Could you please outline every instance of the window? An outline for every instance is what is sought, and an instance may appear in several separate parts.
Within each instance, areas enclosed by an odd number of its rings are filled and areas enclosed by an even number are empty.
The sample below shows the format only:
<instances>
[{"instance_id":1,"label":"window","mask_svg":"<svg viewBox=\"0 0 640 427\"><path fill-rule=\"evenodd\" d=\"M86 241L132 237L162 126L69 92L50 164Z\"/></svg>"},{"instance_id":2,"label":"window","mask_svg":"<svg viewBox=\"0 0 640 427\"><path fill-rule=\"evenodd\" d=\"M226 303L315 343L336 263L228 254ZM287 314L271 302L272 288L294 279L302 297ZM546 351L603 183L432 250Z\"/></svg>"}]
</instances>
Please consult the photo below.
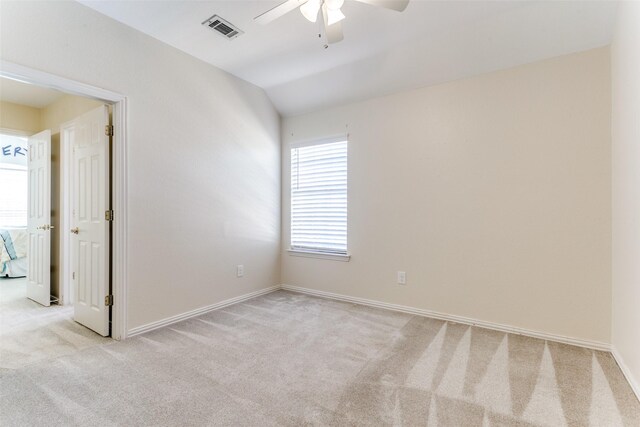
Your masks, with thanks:
<instances>
[{"instance_id":1,"label":"window","mask_svg":"<svg viewBox=\"0 0 640 427\"><path fill-rule=\"evenodd\" d=\"M0 227L23 227L27 225L27 205L28 183L28 175L26 163L27 143L26 138L18 137L10 135L0 135Z\"/></svg>"},{"instance_id":2,"label":"window","mask_svg":"<svg viewBox=\"0 0 640 427\"><path fill-rule=\"evenodd\" d=\"M347 252L347 141L343 138L315 143L294 145L291 149L291 250L331 255L346 256Z\"/></svg>"}]
</instances>

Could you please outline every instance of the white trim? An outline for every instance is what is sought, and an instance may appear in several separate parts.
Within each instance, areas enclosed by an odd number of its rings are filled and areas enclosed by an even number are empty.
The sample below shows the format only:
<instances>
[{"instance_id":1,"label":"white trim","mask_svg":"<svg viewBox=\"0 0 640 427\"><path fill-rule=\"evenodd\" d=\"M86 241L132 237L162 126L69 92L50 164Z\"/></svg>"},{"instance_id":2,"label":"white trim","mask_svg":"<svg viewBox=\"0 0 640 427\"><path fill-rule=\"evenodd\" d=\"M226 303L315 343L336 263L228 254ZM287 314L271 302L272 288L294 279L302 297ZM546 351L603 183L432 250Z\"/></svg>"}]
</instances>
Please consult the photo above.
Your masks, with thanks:
<instances>
[{"instance_id":1,"label":"white trim","mask_svg":"<svg viewBox=\"0 0 640 427\"><path fill-rule=\"evenodd\" d=\"M279 290L282 286L276 285L270 287L242 295L203 307L147 324L130 329L127 333L127 337L131 337L157 329L185 320L216 310L238 303L266 294Z\"/></svg>"},{"instance_id":2,"label":"white trim","mask_svg":"<svg viewBox=\"0 0 640 427\"><path fill-rule=\"evenodd\" d=\"M24 166L16 164L8 163L0 163L0 169L7 170L18 170L28 172L28 166Z\"/></svg>"},{"instance_id":3,"label":"white trim","mask_svg":"<svg viewBox=\"0 0 640 427\"><path fill-rule=\"evenodd\" d=\"M0 134L7 135L7 136L26 137L33 135L31 132L23 130L19 130L8 128L4 128L0 127Z\"/></svg>"},{"instance_id":4,"label":"white trim","mask_svg":"<svg viewBox=\"0 0 640 427\"><path fill-rule=\"evenodd\" d=\"M441 313L435 311L387 303L356 297L316 290L290 285L282 285L282 289L310 295L343 301L417 315L427 317L485 328L508 333L518 334L551 341L559 342L586 348L603 351L611 351L610 344L595 341L573 338L560 335L552 334L485 321L456 315Z\"/></svg>"},{"instance_id":5,"label":"white trim","mask_svg":"<svg viewBox=\"0 0 640 427\"><path fill-rule=\"evenodd\" d=\"M304 147L309 146L325 144L333 143L342 142L348 141L349 134L341 134L324 138L305 140L297 141L290 143L290 148L292 149Z\"/></svg>"},{"instance_id":6,"label":"white trim","mask_svg":"<svg viewBox=\"0 0 640 427\"><path fill-rule=\"evenodd\" d=\"M62 305L68 305L73 303L72 288L70 285L71 269L71 246L69 232L71 225L71 201L70 197L71 185L71 153L70 140L66 135L70 130L70 121L60 125L60 181L59 185L60 191L60 222L59 226L60 240L60 255L61 261L59 271L59 277L60 299Z\"/></svg>"},{"instance_id":7,"label":"white trim","mask_svg":"<svg viewBox=\"0 0 640 427\"><path fill-rule=\"evenodd\" d=\"M114 211L114 220L112 226L112 291L113 297L111 335L114 339L126 339L126 324L128 276L127 241L126 231L128 226L127 203L128 193L127 170L127 134L126 130L127 104L126 97L121 94L13 63L0 59L0 77L8 78L26 83L58 90L66 93L94 99L113 105L113 123L114 127L113 148L112 200Z\"/></svg>"},{"instance_id":8,"label":"white trim","mask_svg":"<svg viewBox=\"0 0 640 427\"><path fill-rule=\"evenodd\" d=\"M294 256L332 260L346 262L350 262L351 254L344 254L323 252L310 250L294 249L288 249L287 251L289 255Z\"/></svg>"},{"instance_id":9,"label":"white trim","mask_svg":"<svg viewBox=\"0 0 640 427\"><path fill-rule=\"evenodd\" d=\"M121 94L51 74L0 59L0 76L23 83L35 85L60 91L69 94L81 96L109 102L117 102L125 98Z\"/></svg>"},{"instance_id":10,"label":"white trim","mask_svg":"<svg viewBox=\"0 0 640 427\"><path fill-rule=\"evenodd\" d=\"M615 345L611 345L611 351L612 355L630 386L636 397L640 402L640 385L633 376L630 370L624 361L621 355L618 351Z\"/></svg>"},{"instance_id":11,"label":"white trim","mask_svg":"<svg viewBox=\"0 0 640 427\"><path fill-rule=\"evenodd\" d=\"M111 155L112 163L112 208L114 212L114 218L112 224L112 292L114 299L114 303L112 307L112 338L117 339L127 339L127 331L128 275L128 210L127 206L128 192L128 166L127 131L128 127L127 118L127 98L123 97L121 101L113 104L112 121L114 128L114 135L112 139L112 151Z\"/></svg>"}]
</instances>

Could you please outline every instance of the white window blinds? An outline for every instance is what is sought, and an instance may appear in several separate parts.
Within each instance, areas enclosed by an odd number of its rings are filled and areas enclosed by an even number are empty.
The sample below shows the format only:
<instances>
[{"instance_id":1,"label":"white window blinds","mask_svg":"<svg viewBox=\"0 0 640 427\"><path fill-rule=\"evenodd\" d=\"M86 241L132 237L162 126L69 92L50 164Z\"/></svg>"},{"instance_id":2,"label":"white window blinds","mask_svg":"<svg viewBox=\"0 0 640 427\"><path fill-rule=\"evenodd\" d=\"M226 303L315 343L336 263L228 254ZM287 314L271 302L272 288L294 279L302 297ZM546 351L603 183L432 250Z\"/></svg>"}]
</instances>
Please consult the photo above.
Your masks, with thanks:
<instances>
[{"instance_id":1,"label":"white window blinds","mask_svg":"<svg viewBox=\"0 0 640 427\"><path fill-rule=\"evenodd\" d=\"M299 146L291 148L291 249L341 254L347 254L347 140L342 141L328 142Z\"/></svg>"},{"instance_id":2,"label":"white window blinds","mask_svg":"<svg viewBox=\"0 0 640 427\"><path fill-rule=\"evenodd\" d=\"M0 165L0 227L22 227L27 225L27 212L28 174L26 168L21 168L16 166Z\"/></svg>"}]
</instances>

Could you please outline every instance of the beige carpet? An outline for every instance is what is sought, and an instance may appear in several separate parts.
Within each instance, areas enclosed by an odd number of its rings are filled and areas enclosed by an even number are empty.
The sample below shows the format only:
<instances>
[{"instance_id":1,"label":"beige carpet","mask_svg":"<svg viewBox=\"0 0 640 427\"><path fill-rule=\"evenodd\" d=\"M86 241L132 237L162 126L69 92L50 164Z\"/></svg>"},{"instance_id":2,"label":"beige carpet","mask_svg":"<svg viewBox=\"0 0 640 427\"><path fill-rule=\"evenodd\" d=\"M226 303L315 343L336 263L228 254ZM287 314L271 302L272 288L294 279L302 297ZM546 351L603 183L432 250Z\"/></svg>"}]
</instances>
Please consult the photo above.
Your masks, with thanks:
<instances>
[{"instance_id":1,"label":"beige carpet","mask_svg":"<svg viewBox=\"0 0 640 427\"><path fill-rule=\"evenodd\" d=\"M38 362L16 370L6 370L0 373L0 425L23 425L167 425L178 426L225 425L229 426L322 425L368 426L387 425L424 426L639 426L640 406L610 354L555 343L287 292L279 291L124 341L91 347L57 359Z\"/></svg>"},{"instance_id":2,"label":"beige carpet","mask_svg":"<svg viewBox=\"0 0 640 427\"><path fill-rule=\"evenodd\" d=\"M112 341L97 334L72 320L73 312L73 306L61 306L53 305L48 308L26 298L26 278L0 278L0 369L14 369L26 366L35 362L51 359L70 354L82 349Z\"/></svg>"}]
</instances>

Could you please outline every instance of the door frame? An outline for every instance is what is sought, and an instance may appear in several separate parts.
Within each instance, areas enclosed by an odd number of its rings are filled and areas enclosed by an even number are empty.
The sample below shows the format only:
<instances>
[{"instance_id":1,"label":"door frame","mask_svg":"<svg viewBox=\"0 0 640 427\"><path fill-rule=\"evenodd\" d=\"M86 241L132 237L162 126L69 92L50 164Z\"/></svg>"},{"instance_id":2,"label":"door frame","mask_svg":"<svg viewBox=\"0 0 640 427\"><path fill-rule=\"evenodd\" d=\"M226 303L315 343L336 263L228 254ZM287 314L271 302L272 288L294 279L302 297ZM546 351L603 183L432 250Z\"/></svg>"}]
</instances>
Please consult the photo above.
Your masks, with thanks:
<instances>
[{"instance_id":1,"label":"door frame","mask_svg":"<svg viewBox=\"0 0 640 427\"><path fill-rule=\"evenodd\" d=\"M114 219L112 225L111 245L112 249L111 260L111 278L113 301L111 316L111 337L117 340L125 339L127 330L128 260L127 254L128 250L127 237L128 221L127 202L128 195L127 152L127 97L121 94L27 67L0 59L0 76L6 78L53 89L66 93L94 99L112 105L112 118L114 129L111 154L112 164L111 184L112 200L112 208L114 212ZM62 160L61 167L66 168L68 158ZM62 232L62 242L67 234ZM61 222L61 232L65 228ZM65 282L61 282L62 289Z\"/></svg>"},{"instance_id":2,"label":"door frame","mask_svg":"<svg viewBox=\"0 0 640 427\"><path fill-rule=\"evenodd\" d=\"M60 181L59 185L60 191L60 244L59 285L60 298L63 305L70 305L73 301L73 292L71 284L71 242L69 233L66 231L71 229L71 181L72 175L71 164L72 156L71 158L72 147L70 147L69 139L63 136L63 134L70 131L69 122L60 124L59 142L60 146Z\"/></svg>"}]
</instances>

